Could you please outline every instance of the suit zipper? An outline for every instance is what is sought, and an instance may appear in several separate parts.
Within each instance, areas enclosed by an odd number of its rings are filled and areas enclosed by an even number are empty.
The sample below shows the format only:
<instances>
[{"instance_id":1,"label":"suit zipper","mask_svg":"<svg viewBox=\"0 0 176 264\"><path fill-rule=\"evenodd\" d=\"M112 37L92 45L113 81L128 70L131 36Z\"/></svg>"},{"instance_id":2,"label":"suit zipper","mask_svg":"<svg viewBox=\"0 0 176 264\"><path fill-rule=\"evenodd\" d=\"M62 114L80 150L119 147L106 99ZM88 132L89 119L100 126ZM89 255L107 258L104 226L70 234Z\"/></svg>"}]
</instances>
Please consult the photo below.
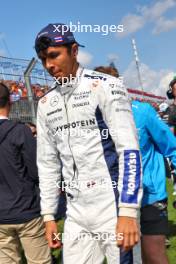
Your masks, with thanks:
<instances>
[{"instance_id":1,"label":"suit zipper","mask_svg":"<svg viewBox=\"0 0 176 264\"><path fill-rule=\"evenodd\" d=\"M74 175L72 179L73 180L75 179L76 175L76 171L78 172L75 160L72 149L71 150L70 139L70 129L68 126L68 143L70 151L72 155L73 163L73 169ZM69 124L68 109L67 107L65 95L64 96L64 104L66 113L67 123L68 124Z\"/></svg>"}]
</instances>

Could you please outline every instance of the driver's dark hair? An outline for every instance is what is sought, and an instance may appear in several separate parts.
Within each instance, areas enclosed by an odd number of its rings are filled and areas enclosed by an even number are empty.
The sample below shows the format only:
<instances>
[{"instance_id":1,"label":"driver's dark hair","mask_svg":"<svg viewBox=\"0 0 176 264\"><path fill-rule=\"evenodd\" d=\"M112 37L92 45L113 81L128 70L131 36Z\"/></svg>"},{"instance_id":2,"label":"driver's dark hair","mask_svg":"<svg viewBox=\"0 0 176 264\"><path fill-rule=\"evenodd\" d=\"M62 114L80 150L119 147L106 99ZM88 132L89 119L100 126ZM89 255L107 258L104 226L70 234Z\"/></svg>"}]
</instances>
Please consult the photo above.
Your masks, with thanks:
<instances>
[{"instance_id":1,"label":"driver's dark hair","mask_svg":"<svg viewBox=\"0 0 176 264\"><path fill-rule=\"evenodd\" d=\"M10 92L7 86L1 82L0 83L0 108L5 108L10 101Z\"/></svg>"},{"instance_id":2,"label":"driver's dark hair","mask_svg":"<svg viewBox=\"0 0 176 264\"><path fill-rule=\"evenodd\" d=\"M43 36L44 37L41 37L37 40L35 44L35 49L38 56L40 52L43 51L49 47L56 47L59 45L54 45L51 39L47 37ZM67 48L67 51L70 56L71 53L72 45L77 42L72 42L74 43L62 44L58 46L63 46Z\"/></svg>"}]
</instances>

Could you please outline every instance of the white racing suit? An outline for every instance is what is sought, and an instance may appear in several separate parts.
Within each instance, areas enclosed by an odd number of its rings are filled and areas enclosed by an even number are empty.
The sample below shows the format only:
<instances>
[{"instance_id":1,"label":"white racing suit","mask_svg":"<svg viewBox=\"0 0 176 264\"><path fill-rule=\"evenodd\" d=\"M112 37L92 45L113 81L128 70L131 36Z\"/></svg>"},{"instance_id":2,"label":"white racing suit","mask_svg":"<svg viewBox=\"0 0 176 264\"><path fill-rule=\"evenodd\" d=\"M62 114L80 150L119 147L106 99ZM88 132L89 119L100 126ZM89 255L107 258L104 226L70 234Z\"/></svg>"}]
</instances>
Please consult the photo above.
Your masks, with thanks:
<instances>
[{"instance_id":1,"label":"white racing suit","mask_svg":"<svg viewBox=\"0 0 176 264\"><path fill-rule=\"evenodd\" d=\"M120 79L86 69L78 68L76 82L65 86L58 86L51 90L38 102L37 131L38 136L37 145L37 154L41 195L41 213L44 217L44 221L53 220L57 210L59 191L58 187L62 175L67 196L67 207L63 241L64 245L63 258L65 264L97 264L101 263L106 255L108 263L115 264L120 263L120 256L118 247L116 246L115 231L118 216L136 217L142 195L141 182L141 166L137 136L127 92Z\"/></svg>"}]
</instances>

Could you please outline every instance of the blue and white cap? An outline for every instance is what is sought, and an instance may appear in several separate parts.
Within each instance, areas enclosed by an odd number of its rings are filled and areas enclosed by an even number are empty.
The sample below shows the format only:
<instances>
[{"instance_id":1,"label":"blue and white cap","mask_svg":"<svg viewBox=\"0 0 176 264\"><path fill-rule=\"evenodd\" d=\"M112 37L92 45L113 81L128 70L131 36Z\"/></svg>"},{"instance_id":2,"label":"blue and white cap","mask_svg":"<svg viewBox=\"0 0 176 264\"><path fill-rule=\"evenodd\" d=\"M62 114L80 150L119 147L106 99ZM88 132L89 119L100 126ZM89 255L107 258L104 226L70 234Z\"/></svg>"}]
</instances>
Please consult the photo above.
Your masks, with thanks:
<instances>
[{"instance_id":1,"label":"blue and white cap","mask_svg":"<svg viewBox=\"0 0 176 264\"><path fill-rule=\"evenodd\" d=\"M52 23L54 24L49 24L40 31L37 35L37 36L35 40L35 49L37 53L39 53L41 49L41 47L39 44L42 39L48 40L48 42L46 41L46 48L48 48L50 46L57 46L65 44L76 43L81 47L85 47L82 45L81 45L76 41L74 36L70 29L66 24L60 23ZM47 44L48 43L48 46Z\"/></svg>"}]
</instances>

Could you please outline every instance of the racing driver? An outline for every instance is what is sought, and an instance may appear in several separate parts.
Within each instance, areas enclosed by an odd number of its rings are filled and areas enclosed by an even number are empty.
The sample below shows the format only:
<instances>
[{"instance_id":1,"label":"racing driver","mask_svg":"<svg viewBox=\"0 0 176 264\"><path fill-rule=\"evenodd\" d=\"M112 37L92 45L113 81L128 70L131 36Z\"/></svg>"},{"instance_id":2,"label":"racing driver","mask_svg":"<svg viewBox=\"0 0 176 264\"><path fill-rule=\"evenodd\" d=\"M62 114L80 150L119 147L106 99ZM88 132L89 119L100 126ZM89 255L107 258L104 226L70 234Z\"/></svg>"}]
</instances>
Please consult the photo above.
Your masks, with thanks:
<instances>
[{"instance_id":1,"label":"racing driver","mask_svg":"<svg viewBox=\"0 0 176 264\"><path fill-rule=\"evenodd\" d=\"M64 225L63 246L63 259L65 264L75 263L79 264L102 263L105 255L109 264L115 264L120 263L120 247L126 250L131 249L139 240L139 233L136 219L142 195L141 182L141 164L137 136L127 92L121 79L104 74L82 68L77 61L78 47L80 46L67 26L63 24L49 24L38 33L35 42L35 48L38 56L41 60L44 67L55 80L55 86L39 100L37 119L37 128L38 162L41 196L41 214L43 215L46 228L46 237L51 248L56 248L62 246L58 236L58 232L55 217L57 211L60 181L64 178L64 188L67 198L66 220Z\"/></svg>"}]
</instances>

